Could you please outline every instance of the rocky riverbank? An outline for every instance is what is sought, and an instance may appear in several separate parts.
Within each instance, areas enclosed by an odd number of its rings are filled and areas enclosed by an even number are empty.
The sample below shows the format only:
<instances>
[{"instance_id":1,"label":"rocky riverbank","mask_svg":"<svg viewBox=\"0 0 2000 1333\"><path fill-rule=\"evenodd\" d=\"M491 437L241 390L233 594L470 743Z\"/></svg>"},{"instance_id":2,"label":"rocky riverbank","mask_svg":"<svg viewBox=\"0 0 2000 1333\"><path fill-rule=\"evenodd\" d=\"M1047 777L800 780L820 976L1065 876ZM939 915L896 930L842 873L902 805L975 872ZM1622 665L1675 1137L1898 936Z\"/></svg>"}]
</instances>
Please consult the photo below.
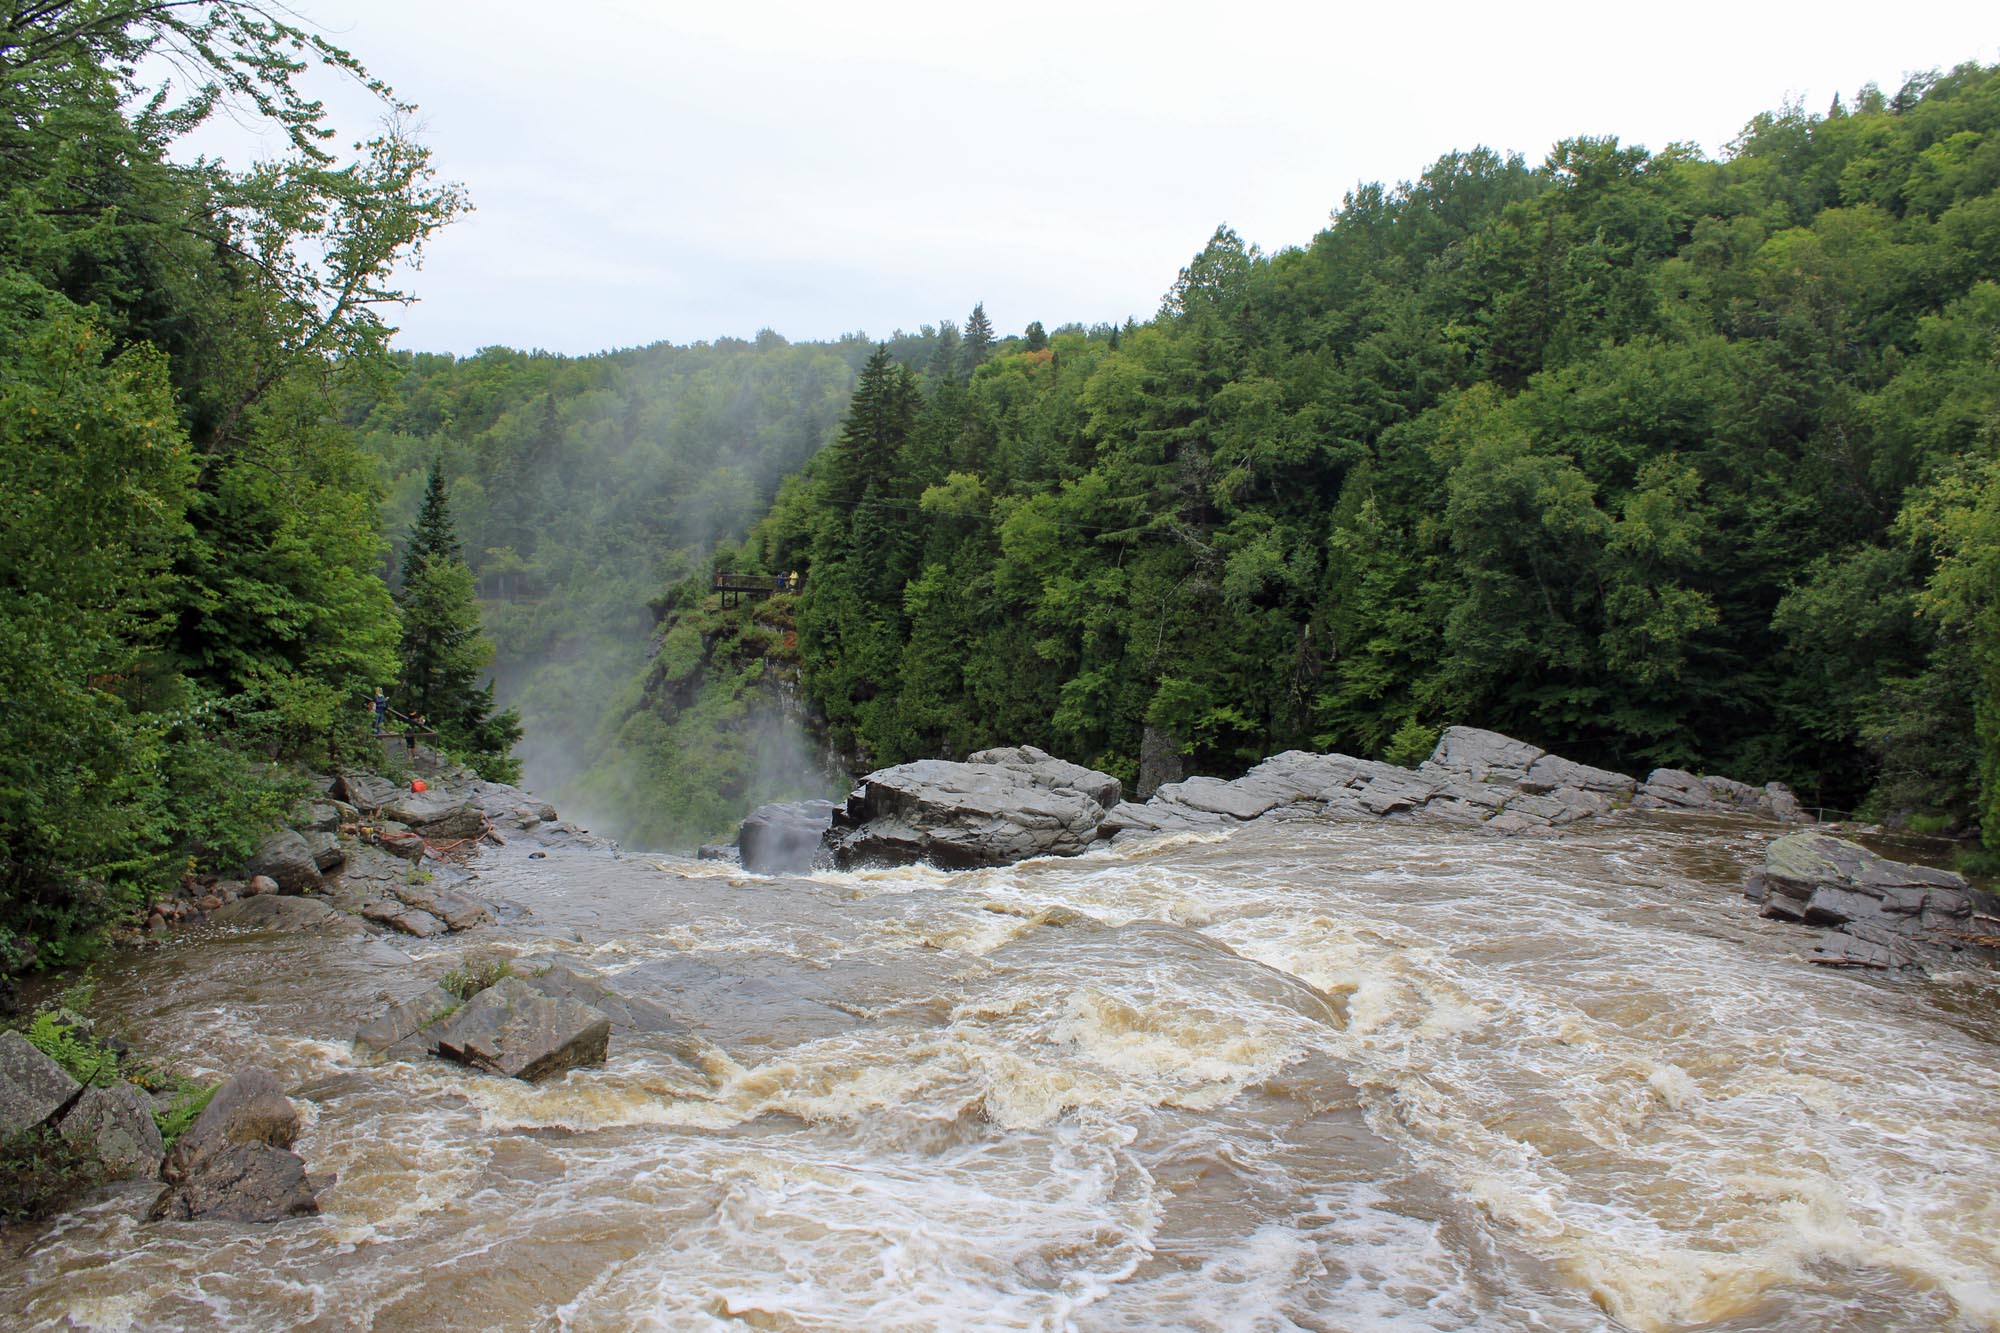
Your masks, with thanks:
<instances>
[{"instance_id":1,"label":"rocky riverbank","mask_svg":"<svg viewBox=\"0 0 2000 1333\"><path fill-rule=\"evenodd\" d=\"M476 875L465 864L479 847L524 839L539 848L580 847L616 853L616 845L560 818L553 806L511 785L494 783L422 751L425 776L408 785L359 769L314 776L315 792L292 810L285 825L267 836L236 876L207 876L152 904L142 928L147 935L203 920L217 924L369 929L424 938L460 932L493 919L498 906L466 892Z\"/></svg>"},{"instance_id":2,"label":"rocky riverbank","mask_svg":"<svg viewBox=\"0 0 2000 1333\"><path fill-rule=\"evenodd\" d=\"M615 845L561 819L550 804L424 753L422 778L406 785L357 769L314 778L316 789L232 876L203 876L151 904L133 944L196 924L300 934L433 937L468 931L518 910L473 891L479 875L467 863L479 848L526 841L537 858L558 847L616 853ZM291 1147L302 1123L275 1074L258 1068L239 1070L205 1092L190 1085L153 1094L126 1076L122 1048L98 1043L80 1017L70 1014L43 1042L78 1068L78 1076L19 1032L0 1033L0 1138L9 1146L6 1170L37 1175L30 1191L42 1197L88 1182L160 1181L148 1217L263 1222L310 1214L328 1181L313 1179ZM574 995L544 995L566 979L551 968L531 986L500 966L494 975L437 997L402 1039L435 1020L428 1050L490 1071L535 1079L604 1058L610 1020ZM569 976L570 990L591 991L587 980Z\"/></svg>"},{"instance_id":3,"label":"rocky riverbank","mask_svg":"<svg viewBox=\"0 0 2000 1333\"><path fill-rule=\"evenodd\" d=\"M1415 769L1344 755L1291 751L1271 757L1234 781L1201 776L1163 785L1145 802L1124 801L1119 780L1025 746L979 751L961 763L927 759L867 774L842 806L807 801L759 807L745 822L737 844L744 867L760 873L798 873L815 865L837 868L925 861L947 868L1006 864L1031 856L1076 854L1103 840L1170 832L1225 828L1260 819L1418 819L1471 827L1488 836L1549 836L1569 825L1630 810L1748 814L1787 823L1806 818L1796 798L1779 783L1758 787L1719 776L1656 768L1642 780L1575 762L1494 732L1456 726L1444 732L1430 757Z\"/></svg>"}]
</instances>

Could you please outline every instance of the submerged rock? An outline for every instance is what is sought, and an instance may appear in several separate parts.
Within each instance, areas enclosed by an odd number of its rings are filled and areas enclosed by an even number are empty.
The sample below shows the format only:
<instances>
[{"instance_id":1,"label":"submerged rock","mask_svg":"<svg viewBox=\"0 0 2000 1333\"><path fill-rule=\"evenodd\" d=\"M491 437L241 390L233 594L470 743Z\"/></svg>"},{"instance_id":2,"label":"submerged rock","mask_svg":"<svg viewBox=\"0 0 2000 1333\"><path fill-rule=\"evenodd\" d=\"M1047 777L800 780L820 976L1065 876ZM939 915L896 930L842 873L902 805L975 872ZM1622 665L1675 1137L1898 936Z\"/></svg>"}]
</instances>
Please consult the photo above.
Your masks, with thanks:
<instances>
[{"instance_id":1,"label":"submerged rock","mask_svg":"<svg viewBox=\"0 0 2000 1333\"><path fill-rule=\"evenodd\" d=\"M1827 929L1814 951L1813 960L1827 965L1911 969L1962 959L2000 964L2000 898L1978 889L1957 873L1893 861L1854 843L1817 831L1802 831L1779 838L1767 848L1764 867L1746 878L1745 895L1761 905L1764 917Z\"/></svg>"},{"instance_id":2,"label":"submerged rock","mask_svg":"<svg viewBox=\"0 0 2000 1333\"><path fill-rule=\"evenodd\" d=\"M824 799L774 803L757 807L741 824L735 849L745 870L770 875L801 874L813 868L823 838L833 823L837 805Z\"/></svg>"},{"instance_id":3,"label":"submerged rock","mask_svg":"<svg viewBox=\"0 0 2000 1333\"><path fill-rule=\"evenodd\" d=\"M1112 776L1060 760L1034 747L1011 747L974 753L966 761L920 760L868 774L836 814L821 846L836 867L928 861L945 868L1003 865L1038 855L1075 855L1094 843L1106 814L1118 804L1122 785Z\"/></svg>"}]
</instances>

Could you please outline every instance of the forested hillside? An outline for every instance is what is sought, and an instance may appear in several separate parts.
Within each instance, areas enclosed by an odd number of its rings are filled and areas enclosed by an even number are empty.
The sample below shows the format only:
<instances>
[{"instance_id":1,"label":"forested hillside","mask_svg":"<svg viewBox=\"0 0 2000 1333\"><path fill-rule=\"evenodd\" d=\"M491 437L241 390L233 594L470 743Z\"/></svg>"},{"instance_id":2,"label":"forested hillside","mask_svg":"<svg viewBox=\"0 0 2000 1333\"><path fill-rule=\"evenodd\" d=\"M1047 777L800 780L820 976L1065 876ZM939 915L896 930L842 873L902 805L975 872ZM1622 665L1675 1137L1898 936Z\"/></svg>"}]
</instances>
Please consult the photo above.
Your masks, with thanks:
<instances>
[{"instance_id":1,"label":"forested hillside","mask_svg":"<svg viewBox=\"0 0 2000 1333\"><path fill-rule=\"evenodd\" d=\"M1558 144L1540 167L1482 149L1451 154L1405 185L1355 189L1310 245L1264 257L1223 228L1178 277L1159 316L1143 327L1021 340L977 370L876 356L864 371L838 442L786 489L738 558L748 567L806 573L796 617L805 689L830 738L866 765L1025 741L1134 779L1148 728L1194 770L1227 774L1288 745L1410 758L1447 722L1477 723L1625 770L1666 763L1796 784L1813 804L1984 825L2000 842L2000 359L2000 73L1968 66L1815 115L1794 107L1756 119L1723 160L1583 138Z\"/></svg>"},{"instance_id":2,"label":"forested hillside","mask_svg":"<svg viewBox=\"0 0 2000 1333\"><path fill-rule=\"evenodd\" d=\"M378 312L403 300L397 272L464 203L400 126L409 111L341 49L250 4L115 3L0 5L0 596L0 980L27 966L72 961L104 924L191 874L235 868L286 803L288 765L327 762L366 745L363 700L398 677L401 622L384 580L373 470L333 417L336 380L366 370L390 332ZM224 113L281 130L282 151L251 167L173 159L176 144L211 115ZM360 144L338 135L303 79L309 70L355 82L390 123Z\"/></svg>"},{"instance_id":3,"label":"forested hillside","mask_svg":"<svg viewBox=\"0 0 2000 1333\"><path fill-rule=\"evenodd\" d=\"M860 365L875 345L863 339L795 346L768 331L753 342L729 339L685 348L666 344L579 359L496 348L465 358L400 355L389 372L351 396L347 415L363 447L380 461L387 488L386 531L398 536L408 528L434 462L450 480L452 510L482 598L501 696L521 711L525 734L520 750L536 788L572 802L582 773L607 756L598 732L614 702L643 663L656 616L649 605L666 587L705 569L718 543L738 539L766 509L781 478L796 472L833 436Z\"/></svg>"}]
</instances>

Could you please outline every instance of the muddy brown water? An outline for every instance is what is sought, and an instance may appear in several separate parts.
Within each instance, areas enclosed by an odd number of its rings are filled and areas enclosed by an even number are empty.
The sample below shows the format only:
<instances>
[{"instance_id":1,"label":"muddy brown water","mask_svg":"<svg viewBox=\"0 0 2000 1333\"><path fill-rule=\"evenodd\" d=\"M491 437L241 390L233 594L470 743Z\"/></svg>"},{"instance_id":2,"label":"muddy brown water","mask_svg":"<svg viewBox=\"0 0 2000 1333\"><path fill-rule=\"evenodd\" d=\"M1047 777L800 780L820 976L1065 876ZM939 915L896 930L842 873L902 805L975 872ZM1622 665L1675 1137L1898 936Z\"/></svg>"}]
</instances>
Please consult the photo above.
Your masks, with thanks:
<instances>
[{"instance_id":1,"label":"muddy brown water","mask_svg":"<svg viewBox=\"0 0 2000 1333\"><path fill-rule=\"evenodd\" d=\"M337 1175L321 1217L261 1228L139 1222L132 1188L12 1238L0 1258L0 1327L23 1328L1430 1330L2000 1330L2000 988L1986 973L1903 981L1812 968L1809 933L1759 920L1736 888L1774 829L1726 820L1628 820L1551 842L1495 842L1419 825L1262 824L983 872L882 871L782 881L665 857L491 852L473 889L526 910L472 938L414 944L193 931L113 961L93 1012L196 1073L267 1064L288 1080L310 1124L298 1146L316 1175ZM609 1064L536 1087L433 1062L371 1065L347 1040L384 1000L419 991L474 947L563 954L668 1007L680 1027L615 1039Z\"/></svg>"}]
</instances>

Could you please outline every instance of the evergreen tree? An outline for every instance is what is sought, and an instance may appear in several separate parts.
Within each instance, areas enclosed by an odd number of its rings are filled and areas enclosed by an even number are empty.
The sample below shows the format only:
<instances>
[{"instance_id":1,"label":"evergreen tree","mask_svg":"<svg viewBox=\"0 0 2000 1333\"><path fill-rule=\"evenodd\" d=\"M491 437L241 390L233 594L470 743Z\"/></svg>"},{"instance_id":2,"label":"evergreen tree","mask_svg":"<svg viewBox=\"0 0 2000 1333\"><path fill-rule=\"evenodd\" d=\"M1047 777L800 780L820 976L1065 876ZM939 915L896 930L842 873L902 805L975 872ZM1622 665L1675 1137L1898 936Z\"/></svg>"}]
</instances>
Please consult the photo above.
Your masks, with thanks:
<instances>
[{"instance_id":1,"label":"evergreen tree","mask_svg":"<svg viewBox=\"0 0 2000 1333\"><path fill-rule=\"evenodd\" d=\"M984 363L995 340L993 327L981 304L977 303L968 317L962 338L963 346L962 366L964 374L968 377Z\"/></svg>"},{"instance_id":2,"label":"evergreen tree","mask_svg":"<svg viewBox=\"0 0 2000 1333\"><path fill-rule=\"evenodd\" d=\"M398 696L403 712L429 721L445 749L463 752L484 775L503 781L519 772L510 750L522 733L512 709L496 714L493 683L481 686L477 679L493 657L493 644L483 635L471 570L460 556L461 546L452 521L441 463L433 462L425 496L402 565L398 602L402 612L402 683Z\"/></svg>"},{"instance_id":3,"label":"evergreen tree","mask_svg":"<svg viewBox=\"0 0 2000 1333\"><path fill-rule=\"evenodd\" d=\"M447 561L462 561L463 550L449 511L447 489L441 455L433 459L428 475L426 490L413 526L402 566L406 575L419 564L440 556Z\"/></svg>"},{"instance_id":4,"label":"evergreen tree","mask_svg":"<svg viewBox=\"0 0 2000 1333\"><path fill-rule=\"evenodd\" d=\"M956 375L961 351L961 336L956 323L948 319L941 322L928 370L931 375L940 380L949 379Z\"/></svg>"}]
</instances>

